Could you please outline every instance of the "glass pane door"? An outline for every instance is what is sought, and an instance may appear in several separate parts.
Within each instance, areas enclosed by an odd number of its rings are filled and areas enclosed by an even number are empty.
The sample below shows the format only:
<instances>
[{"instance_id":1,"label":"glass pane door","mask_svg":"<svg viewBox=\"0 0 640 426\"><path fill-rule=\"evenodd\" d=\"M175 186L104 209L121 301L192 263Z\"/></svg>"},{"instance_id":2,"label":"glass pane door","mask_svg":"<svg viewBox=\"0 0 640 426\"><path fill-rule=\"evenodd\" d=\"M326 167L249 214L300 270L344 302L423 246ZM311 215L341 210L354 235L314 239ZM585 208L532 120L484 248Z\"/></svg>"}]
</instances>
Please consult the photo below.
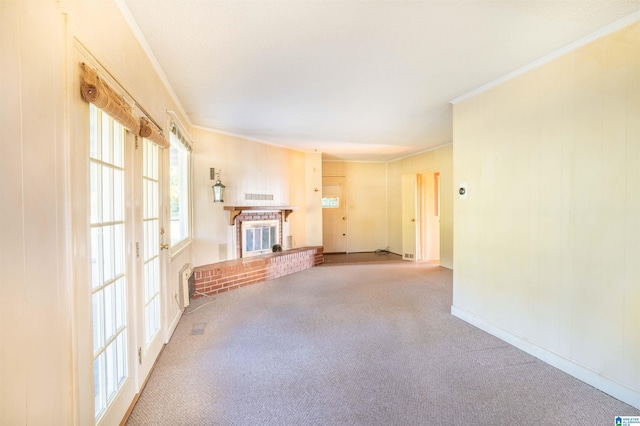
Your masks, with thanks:
<instances>
[{"instance_id":1,"label":"glass pane door","mask_svg":"<svg viewBox=\"0 0 640 426\"><path fill-rule=\"evenodd\" d=\"M125 266L124 170L124 129L108 115L91 105L90 110L90 229L92 314L93 324L93 355L95 420L99 420L111 404L129 376L127 361L127 278Z\"/></svg>"},{"instance_id":2,"label":"glass pane door","mask_svg":"<svg viewBox=\"0 0 640 426\"><path fill-rule=\"evenodd\" d=\"M159 180L159 146L143 138L143 227L144 231L143 270L144 288L143 292L144 314L144 331L145 349L149 346L160 329L160 237Z\"/></svg>"}]
</instances>

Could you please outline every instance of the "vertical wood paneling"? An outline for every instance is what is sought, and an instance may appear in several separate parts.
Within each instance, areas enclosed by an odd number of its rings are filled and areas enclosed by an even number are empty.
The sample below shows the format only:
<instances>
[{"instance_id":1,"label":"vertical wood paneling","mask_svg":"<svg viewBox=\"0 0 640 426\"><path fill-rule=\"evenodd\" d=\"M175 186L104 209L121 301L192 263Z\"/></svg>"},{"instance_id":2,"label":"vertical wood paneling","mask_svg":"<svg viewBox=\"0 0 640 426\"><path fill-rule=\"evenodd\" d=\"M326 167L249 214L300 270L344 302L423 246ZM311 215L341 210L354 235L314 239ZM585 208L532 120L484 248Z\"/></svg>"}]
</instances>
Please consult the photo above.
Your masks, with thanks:
<instances>
[{"instance_id":1,"label":"vertical wood paneling","mask_svg":"<svg viewBox=\"0 0 640 426\"><path fill-rule=\"evenodd\" d=\"M640 25L634 25L627 30L625 37L628 65L627 75L626 146L626 162L618 165L618 167L625 166L626 180L625 208L626 218L624 262L625 273L624 282L624 295L621 303L615 303L624 312L623 319L623 330L622 339L624 343L622 359L625 374L627 374L631 383L640 383L640 316L640 284L640 243L640 197L637 190L640 177L640 119L640 59Z\"/></svg>"},{"instance_id":2,"label":"vertical wood paneling","mask_svg":"<svg viewBox=\"0 0 640 426\"><path fill-rule=\"evenodd\" d=\"M562 103L563 82L558 76L565 72L567 62L564 58L539 69L538 90L539 102L547 107L539 110L541 121L548 124L540 128L539 143L540 161L539 159L538 186L539 210L537 215L538 231L534 237L537 241L538 250L537 254L539 264L536 271L537 299L537 314L540 319L537 325L536 341L546 341L552 350L560 350L561 344L566 338L568 320L562 317L565 311L557 295L562 283L561 278L563 269L562 254L562 223L561 219L562 201L562 121L563 114ZM542 269L547 270L546 274L541 273Z\"/></svg>"},{"instance_id":3,"label":"vertical wood paneling","mask_svg":"<svg viewBox=\"0 0 640 426\"><path fill-rule=\"evenodd\" d=\"M640 351L639 281L640 197L636 189L640 159L640 22L605 37L490 90L463 101L454 107L454 151L456 180L468 180L470 189L467 201L456 200L455 233L454 306L514 335L570 360L640 395L638 358Z\"/></svg>"},{"instance_id":4,"label":"vertical wood paneling","mask_svg":"<svg viewBox=\"0 0 640 426\"><path fill-rule=\"evenodd\" d=\"M624 353L624 344L622 334L610 334L609 329L623 330L624 310L607 311L609 307L624 299L625 260L618 249L625 247L627 221L626 216L626 202L628 190L626 186L626 169L619 166L625 163L627 141L626 137L627 107L626 99L628 82L627 69L627 49L624 33L620 32L612 35L603 40L602 62L605 69L602 76L602 155L601 159L603 173L601 179L602 196L599 201L601 215L607 219L603 229L601 255L599 261L601 265L600 299L602 319L598 325L607 339L601 342L606 347L600 364L617 376L624 375L624 363L620 362L618 353ZM602 286L603 282L611 285Z\"/></svg>"},{"instance_id":5,"label":"vertical wood paneling","mask_svg":"<svg viewBox=\"0 0 640 426\"><path fill-rule=\"evenodd\" d=\"M233 228L229 226L229 213L223 210L223 205L297 205L300 209L291 215L283 230L283 236L292 235L298 246L306 244L306 230L304 210L306 205L305 182L305 162L304 153L261 143L239 137L201 129L194 129L193 181L194 201L194 240L193 253L195 266L216 262L220 260L218 248L221 243L232 247L234 238ZM227 186L224 204L213 203L211 186L215 183L209 180L209 171L211 167L222 170L221 180ZM245 193L260 194L274 194L273 201L261 201L245 200Z\"/></svg>"},{"instance_id":6,"label":"vertical wood paneling","mask_svg":"<svg viewBox=\"0 0 640 426\"><path fill-rule=\"evenodd\" d=\"M0 424L19 424L70 423L72 406L70 397L71 381L71 311L70 290L65 270L67 251L64 227L66 221L64 179L66 175L65 148L63 128L65 47L64 20L55 2L34 4L14 2L2 2L2 97L2 174L2 269L1 326L2 354L0 361L2 406ZM37 116L37 125L32 124Z\"/></svg>"},{"instance_id":7,"label":"vertical wood paneling","mask_svg":"<svg viewBox=\"0 0 640 426\"><path fill-rule=\"evenodd\" d=\"M3 2L0 5L0 36L2 40L0 54L2 58L0 83L1 91L0 102L2 114L2 135L0 141L0 171L2 175L0 187L1 202L0 207L0 242L1 246L0 267L0 341L4 343L0 347L0 424L25 424L27 416L27 386L26 382L27 364L24 355L28 344L25 331L27 315L27 294L26 290L24 236L25 229L23 178L23 139L20 121L21 88L20 59L22 54L19 35L24 24L20 14L20 4Z\"/></svg>"},{"instance_id":8,"label":"vertical wood paneling","mask_svg":"<svg viewBox=\"0 0 640 426\"><path fill-rule=\"evenodd\" d=\"M322 164L322 153L305 153L305 181L306 179L305 192L310 195L307 200L305 223L307 240L305 244L313 246L322 246L322 209L321 205L322 193L322 175L323 171Z\"/></svg>"}]
</instances>

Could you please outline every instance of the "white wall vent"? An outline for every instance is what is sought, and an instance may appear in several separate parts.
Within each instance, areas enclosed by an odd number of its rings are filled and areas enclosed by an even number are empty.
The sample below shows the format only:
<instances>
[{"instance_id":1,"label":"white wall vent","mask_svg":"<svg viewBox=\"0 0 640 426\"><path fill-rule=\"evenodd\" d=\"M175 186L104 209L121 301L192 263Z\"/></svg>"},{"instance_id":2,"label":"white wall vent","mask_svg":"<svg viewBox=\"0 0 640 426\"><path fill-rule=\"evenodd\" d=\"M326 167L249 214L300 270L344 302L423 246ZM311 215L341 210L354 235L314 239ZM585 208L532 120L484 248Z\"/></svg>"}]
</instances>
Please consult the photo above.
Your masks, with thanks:
<instances>
[{"instance_id":1,"label":"white wall vent","mask_svg":"<svg viewBox=\"0 0 640 426\"><path fill-rule=\"evenodd\" d=\"M259 200L263 201L266 200L270 201L274 200L274 195L272 194L255 194L245 193L245 200Z\"/></svg>"},{"instance_id":2,"label":"white wall vent","mask_svg":"<svg viewBox=\"0 0 640 426\"><path fill-rule=\"evenodd\" d=\"M218 253L219 261L223 261L228 259L228 244L224 243L218 245Z\"/></svg>"},{"instance_id":3,"label":"white wall vent","mask_svg":"<svg viewBox=\"0 0 640 426\"><path fill-rule=\"evenodd\" d=\"M192 264L188 263L183 266L178 273L178 303L181 309L184 309L189 306L190 301L189 292L189 279L193 273L193 269Z\"/></svg>"}]
</instances>

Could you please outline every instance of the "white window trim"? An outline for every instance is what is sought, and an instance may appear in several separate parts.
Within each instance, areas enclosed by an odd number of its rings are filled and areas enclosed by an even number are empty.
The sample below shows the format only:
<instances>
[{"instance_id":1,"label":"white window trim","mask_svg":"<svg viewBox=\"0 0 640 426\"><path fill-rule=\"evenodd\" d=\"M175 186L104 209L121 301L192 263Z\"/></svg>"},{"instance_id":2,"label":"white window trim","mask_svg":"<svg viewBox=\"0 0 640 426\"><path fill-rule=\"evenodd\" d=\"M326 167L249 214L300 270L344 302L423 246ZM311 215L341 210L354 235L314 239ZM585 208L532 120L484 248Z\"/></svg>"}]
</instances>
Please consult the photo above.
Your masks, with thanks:
<instances>
[{"instance_id":1,"label":"white window trim","mask_svg":"<svg viewBox=\"0 0 640 426\"><path fill-rule=\"evenodd\" d=\"M179 255L180 253L192 244L193 238L193 161L192 157L193 145L191 136L187 131L175 112L171 111L167 111L169 118L169 138L171 141L171 134L175 135L185 148L189 154L187 175L189 181L187 191L189 199L187 204L188 206L187 219L188 217L187 236L170 247L168 255L172 258Z\"/></svg>"}]
</instances>

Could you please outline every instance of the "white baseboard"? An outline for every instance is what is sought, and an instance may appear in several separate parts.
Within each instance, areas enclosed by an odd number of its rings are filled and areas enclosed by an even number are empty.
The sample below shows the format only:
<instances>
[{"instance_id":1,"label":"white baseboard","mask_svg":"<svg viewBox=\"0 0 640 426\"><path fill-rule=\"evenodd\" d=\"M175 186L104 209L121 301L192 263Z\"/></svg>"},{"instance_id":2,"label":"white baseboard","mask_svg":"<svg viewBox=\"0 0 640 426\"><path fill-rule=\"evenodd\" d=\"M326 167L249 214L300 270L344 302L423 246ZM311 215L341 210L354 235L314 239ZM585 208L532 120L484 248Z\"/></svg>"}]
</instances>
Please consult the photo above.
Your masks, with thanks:
<instances>
[{"instance_id":1,"label":"white baseboard","mask_svg":"<svg viewBox=\"0 0 640 426\"><path fill-rule=\"evenodd\" d=\"M165 344L168 343L176 328L182 315L182 311L178 310L175 315L168 327L166 332L165 339Z\"/></svg>"},{"instance_id":2,"label":"white baseboard","mask_svg":"<svg viewBox=\"0 0 640 426\"><path fill-rule=\"evenodd\" d=\"M608 377L602 375L592 369L562 355L553 352L539 345L496 326L473 314L452 305L451 314L492 335L514 346L580 380L606 393L623 402L640 409L640 389L632 389Z\"/></svg>"}]
</instances>

